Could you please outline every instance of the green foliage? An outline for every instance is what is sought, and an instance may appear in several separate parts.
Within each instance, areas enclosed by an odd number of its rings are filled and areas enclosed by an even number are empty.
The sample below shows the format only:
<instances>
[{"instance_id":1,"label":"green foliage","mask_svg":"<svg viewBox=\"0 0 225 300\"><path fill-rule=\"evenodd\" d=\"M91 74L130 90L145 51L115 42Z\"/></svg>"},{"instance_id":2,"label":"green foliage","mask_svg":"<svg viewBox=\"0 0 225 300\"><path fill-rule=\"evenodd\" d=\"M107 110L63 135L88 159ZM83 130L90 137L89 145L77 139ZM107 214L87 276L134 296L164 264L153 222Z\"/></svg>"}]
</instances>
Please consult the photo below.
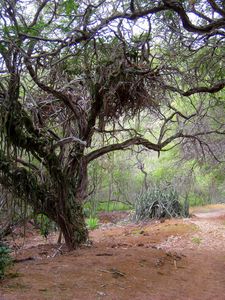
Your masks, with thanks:
<instances>
[{"instance_id":1,"label":"green foliage","mask_svg":"<svg viewBox=\"0 0 225 300\"><path fill-rule=\"evenodd\" d=\"M89 207L88 203L86 203L83 208L83 211L84 217L89 218L91 214L90 205Z\"/></svg>"},{"instance_id":2,"label":"green foliage","mask_svg":"<svg viewBox=\"0 0 225 300\"><path fill-rule=\"evenodd\" d=\"M126 211L131 209L132 208L131 206L121 202L111 201L100 202L94 199L90 199L84 206L83 212L85 217L88 218L92 216L94 216L99 212L103 212L122 211ZM98 203L95 203L96 202Z\"/></svg>"},{"instance_id":3,"label":"green foliage","mask_svg":"<svg viewBox=\"0 0 225 300\"><path fill-rule=\"evenodd\" d=\"M90 210L91 214L96 213L98 211L111 211L130 210L133 206L137 193L142 189L144 180L144 175L137 167L137 161L130 151L116 152L107 156L107 161L104 157L93 162L89 166L89 184L96 187L94 191L91 195L86 205L87 205ZM148 165L147 156L146 158L146 166Z\"/></svg>"},{"instance_id":4,"label":"green foliage","mask_svg":"<svg viewBox=\"0 0 225 300\"><path fill-rule=\"evenodd\" d=\"M125 211L131 209L131 206L128 205L124 203L120 202L110 201L112 202L103 202L98 204L98 206L97 210L100 211L109 211L107 212L116 211Z\"/></svg>"},{"instance_id":5,"label":"green foliage","mask_svg":"<svg viewBox=\"0 0 225 300\"><path fill-rule=\"evenodd\" d=\"M99 227L99 219L95 217L91 217L87 219L86 218L86 222L88 229L93 230Z\"/></svg>"},{"instance_id":6,"label":"green foliage","mask_svg":"<svg viewBox=\"0 0 225 300\"><path fill-rule=\"evenodd\" d=\"M153 218L159 219L160 218L165 218L178 217L182 215L182 207L178 200L178 194L173 188L169 187L164 188L157 184L156 186L139 195L136 200L135 209L135 220L139 221L140 220L145 220Z\"/></svg>"},{"instance_id":7,"label":"green foliage","mask_svg":"<svg viewBox=\"0 0 225 300\"><path fill-rule=\"evenodd\" d=\"M67 16L72 16L70 15L76 13L79 6L77 2L73 0L67 0L63 2L63 7L65 10Z\"/></svg>"},{"instance_id":8,"label":"green foliage","mask_svg":"<svg viewBox=\"0 0 225 300\"><path fill-rule=\"evenodd\" d=\"M10 265L11 267L12 261L12 260L9 253L10 253L10 249L6 246L4 245L0 245L0 279L3 279L5 275L6 270Z\"/></svg>"},{"instance_id":9,"label":"green foliage","mask_svg":"<svg viewBox=\"0 0 225 300\"><path fill-rule=\"evenodd\" d=\"M201 244L202 239L199 237L193 237L192 240L193 243L199 245Z\"/></svg>"},{"instance_id":10,"label":"green foliage","mask_svg":"<svg viewBox=\"0 0 225 300\"><path fill-rule=\"evenodd\" d=\"M40 229L40 233L43 237L47 238L48 235L52 225L52 223L48 217L46 215L42 214L38 214L36 218L37 225L38 225Z\"/></svg>"},{"instance_id":11,"label":"green foliage","mask_svg":"<svg viewBox=\"0 0 225 300\"><path fill-rule=\"evenodd\" d=\"M179 157L179 153L177 148L173 148L175 149L161 153L159 159L154 158L154 159L149 162L152 166L153 169L151 173L152 173L153 181L157 183L159 183L163 181L170 181L171 183L172 178L174 178L179 171L173 164L174 164L175 158Z\"/></svg>"},{"instance_id":12,"label":"green foliage","mask_svg":"<svg viewBox=\"0 0 225 300\"><path fill-rule=\"evenodd\" d=\"M189 205L192 206L199 206L203 205L207 203L206 198L201 195L199 195L195 193L190 193L188 197Z\"/></svg>"}]
</instances>

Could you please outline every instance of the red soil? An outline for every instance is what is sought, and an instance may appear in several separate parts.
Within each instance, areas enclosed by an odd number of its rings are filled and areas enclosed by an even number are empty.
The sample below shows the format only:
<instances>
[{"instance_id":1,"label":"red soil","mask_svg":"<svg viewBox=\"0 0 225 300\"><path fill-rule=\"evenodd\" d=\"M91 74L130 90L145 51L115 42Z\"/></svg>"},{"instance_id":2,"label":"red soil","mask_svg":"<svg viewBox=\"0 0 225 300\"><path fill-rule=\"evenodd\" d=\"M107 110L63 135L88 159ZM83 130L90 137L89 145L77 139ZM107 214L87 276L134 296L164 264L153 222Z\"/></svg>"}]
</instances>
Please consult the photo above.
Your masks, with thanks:
<instances>
[{"instance_id":1,"label":"red soil","mask_svg":"<svg viewBox=\"0 0 225 300\"><path fill-rule=\"evenodd\" d=\"M109 299L116 300L173 299L210 299L225 300L225 213L222 209L216 216L198 214L191 219L179 220L167 220L163 223L153 222L146 224L104 225L90 233L90 238L94 244L84 246L79 250L67 253L63 247L59 248L55 243L57 236L51 236L47 242L35 234L30 233L22 248L18 249L15 254L18 262L12 267L6 279L1 282L0 289L0 300L40 300L45 299L66 300L75 299L80 300ZM21 238L14 241L19 246L22 242ZM30 257L34 259L25 261L18 261Z\"/></svg>"}]
</instances>

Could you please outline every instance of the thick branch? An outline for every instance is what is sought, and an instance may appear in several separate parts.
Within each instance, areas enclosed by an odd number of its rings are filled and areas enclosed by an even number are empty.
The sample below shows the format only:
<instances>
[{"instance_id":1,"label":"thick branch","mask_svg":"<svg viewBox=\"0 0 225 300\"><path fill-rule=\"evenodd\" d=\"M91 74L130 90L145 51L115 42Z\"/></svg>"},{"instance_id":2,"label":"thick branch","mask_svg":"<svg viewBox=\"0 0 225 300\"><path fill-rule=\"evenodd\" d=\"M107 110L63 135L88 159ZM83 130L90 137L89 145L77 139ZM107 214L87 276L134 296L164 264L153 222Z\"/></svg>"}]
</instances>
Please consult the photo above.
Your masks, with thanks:
<instances>
[{"instance_id":1,"label":"thick branch","mask_svg":"<svg viewBox=\"0 0 225 300\"><path fill-rule=\"evenodd\" d=\"M180 131L165 140L161 143L155 144L144 138L139 137L135 137L127 140L121 143L114 144L103 147L90 153L86 155L86 159L87 163L101 156L113 151L122 150L126 149L131 146L137 145L141 145L145 147L150 150L157 151L155 152L160 152L160 151L174 140L178 138L183 137L183 133L184 132Z\"/></svg>"},{"instance_id":2,"label":"thick branch","mask_svg":"<svg viewBox=\"0 0 225 300\"><path fill-rule=\"evenodd\" d=\"M24 166L30 168L28 169L32 169L38 171L39 169L33 164L29 162L22 160L24 159L17 158L16 161L17 162L23 165Z\"/></svg>"},{"instance_id":3,"label":"thick branch","mask_svg":"<svg viewBox=\"0 0 225 300\"><path fill-rule=\"evenodd\" d=\"M36 25L37 22L40 15L40 14L48 2L48 0L45 0L41 3L40 4L35 14L34 18L29 26L29 28L31 28L35 25Z\"/></svg>"},{"instance_id":4,"label":"thick branch","mask_svg":"<svg viewBox=\"0 0 225 300\"><path fill-rule=\"evenodd\" d=\"M225 10L221 9L214 0L208 0L208 1L213 9L214 10L219 14L224 17L225 17Z\"/></svg>"},{"instance_id":5,"label":"thick branch","mask_svg":"<svg viewBox=\"0 0 225 300\"><path fill-rule=\"evenodd\" d=\"M204 26L197 26L192 23L189 18L185 11L185 10L180 2L181 1L167 0L163 0L164 5L165 3L166 8L174 11L178 14L182 22L183 26L187 31L201 34L205 34L210 33L214 30L225 26L225 19L223 18L219 19Z\"/></svg>"},{"instance_id":6,"label":"thick branch","mask_svg":"<svg viewBox=\"0 0 225 300\"><path fill-rule=\"evenodd\" d=\"M161 150L161 146L156 144L152 143L146 139L138 137L136 137L127 140L121 143L109 145L101 148L101 149L96 150L86 155L86 158L88 163L93 160L107 153L118 150L123 150L133 145L142 145L150 150L159 151Z\"/></svg>"},{"instance_id":7,"label":"thick branch","mask_svg":"<svg viewBox=\"0 0 225 300\"><path fill-rule=\"evenodd\" d=\"M222 80L220 81L214 85L209 87L205 86L201 86L192 88L186 91L184 91L178 88L172 86L166 85L165 84L165 88L174 92L176 92L183 96L190 96L194 94L201 93L212 93L210 94L216 93L222 90L225 86L225 80Z\"/></svg>"},{"instance_id":8,"label":"thick branch","mask_svg":"<svg viewBox=\"0 0 225 300\"><path fill-rule=\"evenodd\" d=\"M70 137L67 137L62 139L58 141L53 145L53 149L58 148L56 147L62 146L69 143L76 142L82 145L86 146L87 142L86 144L86 141L84 141L76 137L72 137L74 136Z\"/></svg>"},{"instance_id":9,"label":"thick branch","mask_svg":"<svg viewBox=\"0 0 225 300\"><path fill-rule=\"evenodd\" d=\"M224 88L225 86L225 80L223 80L219 82L213 86L209 87L196 87L189 90L183 93L183 96L189 96L193 94L200 93L214 93L218 92Z\"/></svg>"}]
</instances>

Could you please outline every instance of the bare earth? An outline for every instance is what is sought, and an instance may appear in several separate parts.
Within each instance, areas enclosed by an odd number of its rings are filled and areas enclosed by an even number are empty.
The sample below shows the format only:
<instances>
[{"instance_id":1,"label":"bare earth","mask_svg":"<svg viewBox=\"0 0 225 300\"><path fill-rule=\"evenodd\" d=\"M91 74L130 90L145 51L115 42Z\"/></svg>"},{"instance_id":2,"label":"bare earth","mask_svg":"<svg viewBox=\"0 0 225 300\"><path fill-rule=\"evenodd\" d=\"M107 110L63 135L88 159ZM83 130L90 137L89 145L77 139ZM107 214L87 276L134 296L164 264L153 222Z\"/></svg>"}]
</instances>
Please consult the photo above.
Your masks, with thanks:
<instances>
[{"instance_id":1,"label":"bare earth","mask_svg":"<svg viewBox=\"0 0 225 300\"><path fill-rule=\"evenodd\" d=\"M67 253L63 247L59 249L55 243L57 236L52 236L46 241L28 230L26 240L19 238L14 239L15 255L17 261L11 269L7 277L0 285L0 300L41 300L47 299L64 300L77 299L83 300L108 299L117 300L136 299L140 300L149 299L196 299L225 300L225 205L215 205L193 212L193 217L189 219L177 220L167 220L163 222L152 222L143 224L119 223L113 225L107 223L89 234L93 244L84 246L76 251ZM101 220L107 221L107 216ZM18 247L23 243L23 248Z\"/></svg>"}]
</instances>

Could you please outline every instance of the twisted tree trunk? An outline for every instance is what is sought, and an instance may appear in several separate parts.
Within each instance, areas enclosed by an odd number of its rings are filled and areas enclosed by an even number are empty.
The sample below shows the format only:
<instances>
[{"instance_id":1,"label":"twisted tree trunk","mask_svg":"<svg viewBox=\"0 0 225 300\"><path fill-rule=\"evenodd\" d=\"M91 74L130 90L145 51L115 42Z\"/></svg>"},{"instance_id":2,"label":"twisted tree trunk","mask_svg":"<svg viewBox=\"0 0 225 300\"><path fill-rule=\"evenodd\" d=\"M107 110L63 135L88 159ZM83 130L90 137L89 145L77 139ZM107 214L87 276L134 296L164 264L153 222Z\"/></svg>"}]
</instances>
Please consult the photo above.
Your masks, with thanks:
<instances>
[{"instance_id":1,"label":"twisted tree trunk","mask_svg":"<svg viewBox=\"0 0 225 300\"><path fill-rule=\"evenodd\" d=\"M67 246L69 250L76 249L78 246L86 241L88 237L88 233L83 212L82 201L81 195L85 194L85 187L82 181L76 180L79 184L79 188L74 186L74 180L68 180L58 175L58 177L51 176L46 183L41 183L36 175L31 171L26 168L16 166L13 161L11 161L6 157L2 151L0 151L0 183L13 193L16 196L27 201L30 206L34 209L35 213L41 213L46 215L57 224L62 231Z\"/></svg>"},{"instance_id":2,"label":"twisted tree trunk","mask_svg":"<svg viewBox=\"0 0 225 300\"><path fill-rule=\"evenodd\" d=\"M73 205L68 205L68 207L66 211L57 212L55 221L59 226L63 234L65 241L66 244L69 250L71 250L75 249L81 244L87 241L88 237L88 232L86 227L85 220L83 213L82 205L74 201Z\"/></svg>"}]
</instances>

